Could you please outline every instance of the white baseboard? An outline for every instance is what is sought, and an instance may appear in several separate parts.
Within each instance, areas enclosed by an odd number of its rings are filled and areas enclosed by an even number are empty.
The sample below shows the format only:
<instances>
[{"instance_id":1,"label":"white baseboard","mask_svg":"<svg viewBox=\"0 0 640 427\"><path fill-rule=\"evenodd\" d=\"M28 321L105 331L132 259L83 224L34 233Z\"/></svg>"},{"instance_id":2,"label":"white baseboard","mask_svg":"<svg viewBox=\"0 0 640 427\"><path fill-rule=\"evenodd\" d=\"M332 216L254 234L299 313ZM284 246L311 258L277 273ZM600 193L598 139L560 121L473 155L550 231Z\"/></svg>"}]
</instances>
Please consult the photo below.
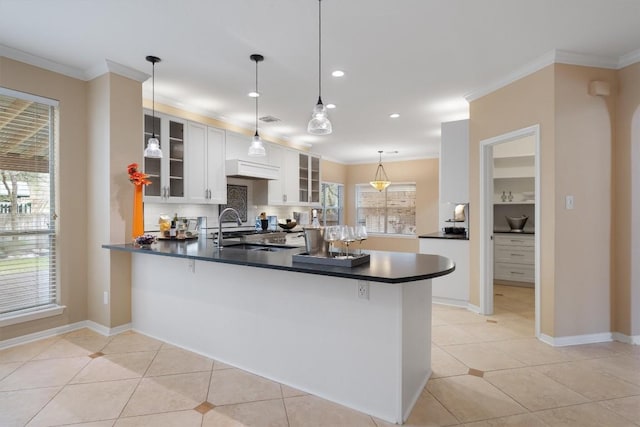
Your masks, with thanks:
<instances>
[{"instance_id":1,"label":"white baseboard","mask_svg":"<svg viewBox=\"0 0 640 427\"><path fill-rule=\"evenodd\" d=\"M467 308L468 310L473 312L477 314L481 314L481 312L480 307L469 303L468 305L467 303Z\"/></svg>"},{"instance_id":2,"label":"white baseboard","mask_svg":"<svg viewBox=\"0 0 640 427\"><path fill-rule=\"evenodd\" d=\"M110 336L118 334L125 331L131 330L131 325L130 323L113 328L109 328L92 321L86 320L49 329L1 341L0 342L0 350L24 344L43 339L68 333L80 329L87 328L105 336Z\"/></svg>"},{"instance_id":3,"label":"white baseboard","mask_svg":"<svg viewBox=\"0 0 640 427\"><path fill-rule=\"evenodd\" d=\"M613 339L617 341L629 344L636 345L640 345L640 335L633 336L629 336L618 332L614 332L613 335Z\"/></svg>"},{"instance_id":4,"label":"white baseboard","mask_svg":"<svg viewBox=\"0 0 640 427\"><path fill-rule=\"evenodd\" d=\"M74 323L65 325L29 334L5 340L0 341L0 350L24 344L47 338L64 334L87 327L86 320Z\"/></svg>"},{"instance_id":5,"label":"white baseboard","mask_svg":"<svg viewBox=\"0 0 640 427\"><path fill-rule=\"evenodd\" d=\"M466 308L468 307L468 302L469 301L450 298L442 297L434 297L436 296L432 297L432 303L436 304Z\"/></svg>"},{"instance_id":6,"label":"white baseboard","mask_svg":"<svg viewBox=\"0 0 640 427\"><path fill-rule=\"evenodd\" d=\"M614 340L613 334L609 332L605 333L591 334L572 336L554 337L544 334L540 334L540 340L554 347L558 347L605 342L610 342Z\"/></svg>"},{"instance_id":7,"label":"white baseboard","mask_svg":"<svg viewBox=\"0 0 640 427\"><path fill-rule=\"evenodd\" d=\"M92 330L105 336L111 336L127 331L131 330L131 323L129 323L119 326L113 328L109 328L102 325L93 321L87 320L86 323L86 327Z\"/></svg>"}]
</instances>

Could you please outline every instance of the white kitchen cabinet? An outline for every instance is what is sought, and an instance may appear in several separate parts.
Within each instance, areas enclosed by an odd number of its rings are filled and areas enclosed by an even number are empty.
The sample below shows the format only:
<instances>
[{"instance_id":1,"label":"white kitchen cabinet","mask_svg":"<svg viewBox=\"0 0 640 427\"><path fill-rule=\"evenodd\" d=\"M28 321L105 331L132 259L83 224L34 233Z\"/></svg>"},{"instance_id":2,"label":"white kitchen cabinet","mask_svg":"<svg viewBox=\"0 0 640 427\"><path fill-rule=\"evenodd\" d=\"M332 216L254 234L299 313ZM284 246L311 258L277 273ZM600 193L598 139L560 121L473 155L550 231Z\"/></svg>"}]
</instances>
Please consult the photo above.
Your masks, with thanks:
<instances>
[{"instance_id":1,"label":"white kitchen cabinet","mask_svg":"<svg viewBox=\"0 0 640 427\"><path fill-rule=\"evenodd\" d=\"M459 121L441 123L440 169L439 167L440 195L440 203L468 203L469 199L468 182L468 175L469 163L468 159L469 139L469 120L463 120Z\"/></svg>"},{"instance_id":2,"label":"white kitchen cabinet","mask_svg":"<svg viewBox=\"0 0 640 427\"><path fill-rule=\"evenodd\" d=\"M320 158L315 156L304 153L299 153L299 201L304 204L320 206Z\"/></svg>"},{"instance_id":3,"label":"white kitchen cabinet","mask_svg":"<svg viewBox=\"0 0 640 427\"><path fill-rule=\"evenodd\" d=\"M155 133L160 142L160 147L164 156L160 159L152 158L144 158L143 172L147 173L152 183L144 188L144 202L182 203L186 201L185 173L186 167L185 163L186 153L185 135L186 121L156 112L155 119ZM148 140L153 134L153 116L148 112L144 112L144 120L143 151L146 146Z\"/></svg>"},{"instance_id":4,"label":"white kitchen cabinet","mask_svg":"<svg viewBox=\"0 0 640 427\"><path fill-rule=\"evenodd\" d=\"M280 146L276 144L269 144L267 160L269 165L278 167L280 171L279 174L279 179L269 181L267 186L268 190L267 200L269 205L298 205L300 201L299 196L299 179L298 174L299 166L298 151Z\"/></svg>"},{"instance_id":5,"label":"white kitchen cabinet","mask_svg":"<svg viewBox=\"0 0 640 427\"><path fill-rule=\"evenodd\" d=\"M522 234L518 235L510 234L494 234L494 279L516 282L534 283L535 279L535 257L534 250L535 242L533 234Z\"/></svg>"},{"instance_id":6,"label":"white kitchen cabinet","mask_svg":"<svg viewBox=\"0 0 640 427\"><path fill-rule=\"evenodd\" d=\"M248 151L251 144L252 138L246 135L228 131L226 133L226 159L237 159L256 162L256 158L251 157L248 155Z\"/></svg>"},{"instance_id":7,"label":"white kitchen cabinet","mask_svg":"<svg viewBox=\"0 0 640 427\"><path fill-rule=\"evenodd\" d=\"M469 239L427 238L423 237L419 239L419 252L425 254L435 254L447 257L454 261L456 266L455 271L450 274L440 277L432 279L432 302L463 307L467 308L469 299L469 284L470 280L469 259Z\"/></svg>"},{"instance_id":8,"label":"white kitchen cabinet","mask_svg":"<svg viewBox=\"0 0 640 427\"><path fill-rule=\"evenodd\" d=\"M225 131L206 126L199 123L188 122L188 162L187 183L188 189L187 194L188 202L202 204L226 204L227 198L225 168Z\"/></svg>"}]
</instances>

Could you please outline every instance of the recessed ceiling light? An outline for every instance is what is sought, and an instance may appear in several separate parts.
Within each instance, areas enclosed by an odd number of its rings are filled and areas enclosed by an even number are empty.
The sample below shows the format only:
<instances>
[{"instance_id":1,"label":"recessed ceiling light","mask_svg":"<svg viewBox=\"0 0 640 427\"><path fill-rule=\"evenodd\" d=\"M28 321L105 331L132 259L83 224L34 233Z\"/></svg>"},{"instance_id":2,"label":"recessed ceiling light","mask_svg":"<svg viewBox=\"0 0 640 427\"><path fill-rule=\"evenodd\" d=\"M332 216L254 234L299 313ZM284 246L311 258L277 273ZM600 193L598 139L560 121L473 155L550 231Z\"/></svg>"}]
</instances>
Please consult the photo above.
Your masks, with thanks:
<instances>
[{"instance_id":1,"label":"recessed ceiling light","mask_svg":"<svg viewBox=\"0 0 640 427\"><path fill-rule=\"evenodd\" d=\"M400 114L398 113L393 113L388 116L391 118L399 118L400 116Z\"/></svg>"},{"instance_id":2,"label":"recessed ceiling light","mask_svg":"<svg viewBox=\"0 0 640 427\"><path fill-rule=\"evenodd\" d=\"M345 75L346 74L342 71L340 70L336 70L332 72L332 76L335 77L341 77Z\"/></svg>"},{"instance_id":3,"label":"recessed ceiling light","mask_svg":"<svg viewBox=\"0 0 640 427\"><path fill-rule=\"evenodd\" d=\"M335 109L336 107L336 105L334 104L327 104L326 107L328 109Z\"/></svg>"},{"instance_id":4,"label":"recessed ceiling light","mask_svg":"<svg viewBox=\"0 0 640 427\"><path fill-rule=\"evenodd\" d=\"M261 95L257 92L253 91L249 93L248 92L248 96L254 98L256 98L260 96Z\"/></svg>"}]
</instances>

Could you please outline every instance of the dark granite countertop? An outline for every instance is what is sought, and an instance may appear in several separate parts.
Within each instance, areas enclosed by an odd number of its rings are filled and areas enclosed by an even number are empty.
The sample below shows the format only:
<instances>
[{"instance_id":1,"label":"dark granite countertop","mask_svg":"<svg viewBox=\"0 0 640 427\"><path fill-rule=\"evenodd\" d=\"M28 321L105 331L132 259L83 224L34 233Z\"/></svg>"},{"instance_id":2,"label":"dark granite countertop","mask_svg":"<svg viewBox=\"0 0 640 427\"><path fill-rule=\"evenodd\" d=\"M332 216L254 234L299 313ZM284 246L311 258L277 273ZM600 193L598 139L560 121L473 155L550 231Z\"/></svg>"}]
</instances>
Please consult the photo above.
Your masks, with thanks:
<instances>
[{"instance_id":1,"label":"dark granite countertop","mask_svg":"<svg viewBox=\"0 0 640 427\"><path fill-rule=\"evenodd\" d=\"M131 252L141 254L187 258L205 261L226 263L256 267L330 276L389 283L402 283L438 277L451 273L455 270L455 263L448 258L436 255L377 251L367 251L371 257L370 263L352 267L340 267L297 262L292 261L293 254L303 253L305 248L294 248L272 252L244 250L226 247L221 250L215 247L212 239L199 239L197 240L171 241L160 241L154 244L149 248L142 248L129 244L113 244L101 245L105 249Z\"/></svg>"},{"instance_id":2,"label":"dark granite countertop","mask_svg":"<svg viewBox=\"0 0 640 427\"><path fill-rule=\"evenodd\" d=\"M468 241L469 239L467 234L466 233L462 234L448 234L441 232L434 232L436 233L432 233L418 236L420 238L442 239L453 240L461 240Z\"/></svg>"}]
</instances>

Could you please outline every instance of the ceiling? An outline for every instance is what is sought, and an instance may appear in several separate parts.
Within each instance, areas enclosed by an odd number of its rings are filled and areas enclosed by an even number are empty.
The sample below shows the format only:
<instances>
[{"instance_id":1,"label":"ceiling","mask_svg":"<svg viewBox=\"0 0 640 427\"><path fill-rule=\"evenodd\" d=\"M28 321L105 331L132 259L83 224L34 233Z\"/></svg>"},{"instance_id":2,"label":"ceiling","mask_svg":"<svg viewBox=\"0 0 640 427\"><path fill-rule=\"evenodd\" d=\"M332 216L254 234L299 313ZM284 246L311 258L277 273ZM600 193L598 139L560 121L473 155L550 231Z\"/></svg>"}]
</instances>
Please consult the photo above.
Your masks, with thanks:
<instances>
[{"instance_id":1,"label":"ceiling","mask_svg":"<svg viewBox=\"0 0 640 427\"><path fill-rule=\"evenodd\" d=\"M327 136L307 135L306 126L317 98L318 6L317 0L0 0L0 54L17 57L41 58L61 65L68 73L88 77L107 60L150 74L152 65L144 60L146 55L156 55L163 59L156 67L156 100L253 128L254 100L246 95L255 85L255 64L248 57L257 52L266 58L260 65L260 116L269 115L279 118L281 122L260 124L261 134L282 137L333 160L349 163L376 162L378 150L399 152L383 155L383 161L439 156L440 122L469 118L465 95L487 88L556 49L604 59L607 64L614 64L640 49L640 0L322 0L323 100L338 106L329 112L334 132ZM331 70L344 70L345 77L331 77ZM150 79L144 85L144 97L150 97ZM400 118L390 119L389 113L400 113Z\"/></svg>"}]
</instances>

